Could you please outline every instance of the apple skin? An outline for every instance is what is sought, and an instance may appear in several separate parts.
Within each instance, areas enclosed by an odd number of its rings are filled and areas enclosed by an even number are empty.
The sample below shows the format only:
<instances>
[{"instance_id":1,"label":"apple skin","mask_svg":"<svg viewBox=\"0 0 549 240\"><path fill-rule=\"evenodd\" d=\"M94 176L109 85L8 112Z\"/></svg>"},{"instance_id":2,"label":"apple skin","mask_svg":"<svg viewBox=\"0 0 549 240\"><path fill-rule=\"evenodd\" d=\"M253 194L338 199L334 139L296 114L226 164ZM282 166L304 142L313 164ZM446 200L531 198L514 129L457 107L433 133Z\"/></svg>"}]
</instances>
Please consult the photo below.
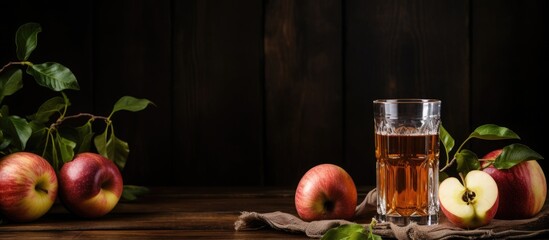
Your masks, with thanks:
<instances>
[{"instance_id":1,"label":"apple skin","mask_svg":"<svg viewBox=\"0 0 549 240\"><path fill-rule=\"evenodd\" d=\"M317 165L308 170L302 177L298 184L295 194L295 207L301 219L308 221L331 219L344 219L349 220L353 218L357 202L357 189L351 176L342 168L334 164L325 163Z\"/></svg>"},{"instance_id":2,"label":"apple skin","mask_svg":"<svg viewBox=\"0 0 549 240\"><path fill-rule=\"evenodd\" d=\"M450 222L461 228L468 229L474 229L489 224L494 217L497 211L499 203L499 198L497 185L491 176L484 172L479 170L472 170L464 177L467 184L467 188L455 177L450 177L444 180L439 186L439 198L441 210ZM466 188L475 194L470 203L465 202L464 192L466 194Z\"/></svg>"},{"instance_id":3,"label":"apple skin","mask_svg":"<svg viewBox=\"0 0 549 240\"><path fill-rule=\"evenodd\" d=\"M540 212L546 201L547 189L547 182L543 170L537 161L533 160L529 160L520 163L508 169L499 170L492 166L482 170L491 175L497 183L499 191L500 206L496 214L495 218L500 219L524 219L533 217ZM502 149L496 149L486 154L482 159L485 160L493 160L500 155Z\"/></svg>"},{"instance_id":4,"label":"apple skin","mask_svg":"<svg viewBox=\"0 0 549 240\"><path fill-rule=\"evenodd\" d=\"M16 222L28 222L36 220L46 214L50 209L56 200L58 189L58 181L55 171L48 161L39 155L29 152L17 152L4 156L0 161L0 213L9 220Z\"/></svg>"},{"instance_id":5,"label":"apple skin","mask_svg":"<svg viewBox=\"0 0 549 240\"><path fill-rule=\"evenodd\" d=\"M103 216L110 212L117 204L121 196L123 189L123 178L117 166L110 160L96 153L90 152L77 154L71 161L64 164L60 170L59 175L59 196L62 203L70 212L81 217L88 218L95 218Z\"/></svg>"}]
</instances>

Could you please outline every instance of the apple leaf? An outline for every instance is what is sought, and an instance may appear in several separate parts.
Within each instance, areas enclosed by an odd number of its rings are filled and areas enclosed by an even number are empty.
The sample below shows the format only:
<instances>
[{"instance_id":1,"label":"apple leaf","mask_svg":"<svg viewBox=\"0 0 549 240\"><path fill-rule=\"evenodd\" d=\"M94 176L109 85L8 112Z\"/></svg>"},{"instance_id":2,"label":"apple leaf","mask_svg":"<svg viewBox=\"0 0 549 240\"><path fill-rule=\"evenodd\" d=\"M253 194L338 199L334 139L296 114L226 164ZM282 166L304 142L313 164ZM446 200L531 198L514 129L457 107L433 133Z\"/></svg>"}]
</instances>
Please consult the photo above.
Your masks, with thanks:
<instances>
[{"instance_id":1,"label":"apple leaf","mask_svg":"<svg viewBox=\"0 0 549 240\"><path fill-rule=\"evenodd\" d=\"M94 138L94 142L99 154L111 160L122 170L125 166L126 161L129 154L129 148L128 143L117 138L112 131L108 139L107 138L109 127L107 126L106 130L102 134L98 135Z\"/></svg>"},{"instance_id":2,"label":"apple leaf","mask_svg":"<svg viewBox=\"0 0 549 240\"><path fill-rule=\"evenodd\" d=\"M139 99L134 97L128 96L123 96L116 102L113 108L112 112L114 112L122 110L132 111L134 112L139 111L144 109L148 106L147 105L151 103L149 100L145 99Z\"/></svg>"},{"instance_id":3,"label":"apple leaf","mask_svg":"<svg viewBox=\"0 0 549 240\"><path fill-rule=\"evenodd\" d=\"M148 188L143 186L129 185L125 185L123 186L122 199L129 201L132 201L136 199L137 199L138 196L146 194L150 191L149 190Z\"/></svg>"},{"instance_id":4,"label":"apple leaf","mask_svg":"<svg viewBox=\"0 0 549 240\"><path fill-rule=\"evenodd\" d=\"M355 223L351 223L345 224L330 229L322 236L321 240L382 240L381 236L372 233L372 222L369 226L369 231L366 230L365 226Z\"/></svg>"},{"instance_id":5,"label":"apple leaf","mask_svg":"<svg viewBox=\"0 0 549 240\"><path fill-rule=\"evenodd\" d=\"M126 161L129 154L129 147L127 142L123 141L115 136L116 135L112 134L111 138L107 143L107 148L109 159L113 160L117 166L121 169L125 168Z\"/></svg>"},{"instance_id":6,"label":"apple leaf","mask_svg":"<svg viewBox=\"0 0 549 240\"><path fill-rule=\"evenodd\" d=\"M62 163L64 163L68 162L72 160L74 156L74 148L76 147L76 143L64 137L57 133L56 137L56 141L61 159Z\"/></svg>"},{"instance_id":7,"label":"apple leaf","mask_svg":"<svg viewBox=\"0 0 549 240\"><path fill-rule=\"evenodd\" d=\"M0 128L0 151L4 150L4 149L10 145L11 141L12 140L4 138L4 134L2 130Z\"/></svg>"},{"instance_id":8,"label":"apple leaf","mask_svg":"<svg viewBox=\"0 0 549 240\"><path fill-rule=\"evenodd\" d=\"M62 135L64 137L75 143L74 151L75 155L77 153L87 152L90 151L92 141L94 134L91 121L87 121L84 125L77 127L63 127L58 130Z\"/></svg>"},{"instance_id":9,"label":"apple leaf","mask_svg":"<svg viewBox=\"0 0 549 240\"><path fill-rule=\"evenodd\" d=\"M472 138L476 138L486 140L492 140L515 139L520 139L520 137L510 129L493 124L486 124L478 127L471 133L469 137Z\"/></svg>"},{"instance_id":10,"label":"apple leaf","mask_svg":"<svg viewBox=\"0 0 549 240\"><path fill-rule=\"evenodd\" d=\"M333 240L346 239L350 239L351 235L355 235L353 239L362 239L367 240L366 229L363 225L354 223L352 224L346 224L333 228L329 230L322 236L321 240Z\"/></svg>"},{"instance_id":11,"label":"apple leaf","mask_svg":"<svg viewBox=\"0 0 549 240\"><path fill-rule=\"evenodd\" d=\"M469 150L465 149L464 149L455 155L457 163L457 171L464 174L465 175L469 172L473 170L478 170L480 167L480 163L479 163L477 155L473 152Z\"/></svg>"},{"instance_id":12,"label":"apple leaf","mask_svg":"<svg viewBox=\"0 0 549 240\"><path fill-rule=\"evenodd\" d=\"M66 104L65 99L59 96L48 99L47 101L46 101L41 105L36 113L32 115L27 117L29 119L35 122L41 123L45 124L45 123L49 122L51 116L56 113L60 113L64 109Z\"/></svg>"},{"instance_id":13,"label":"apple leaf","mask_svg":"<svg viewBox=\"0 0 549 240\"><path fill-rule=\"evenodd\" d=\"M32 120L29 124L29 125L32 130L32 134L27 143L27 149L30 151L39 152L43 152L45 147L46 141L44 141L47 135L48 130L46 126L44 124L33 121Z\"/></svg>"},{"instance_id":14,"label":"apple leaf","mask_svg":"<svg viewBox=\"0 0 549 240\"><path fill-rule=\"evenodd\" d=\"M146 99L139 99L134 97L128 96L123 96L116 102L110 115L112 116L115 112L123 110L134 112L140 111L144 109L150 104L155 105L150 100Z\"/></svg>"},{"instance_id":15,"label":"apple leaf","mask_svg":"<svg viewBox=\"0 0 549 240\"><path fill-rule=\"evenodd\" d=\"M22 71L19 69L10 69L5 72L5 74L0 74L0 101L1 103L4 97L5 97L13 94L19 90L23 87L22 75Z\"/></svg>"},{"instance_id":16,"label":"apple leaf","mask_svg":"<svg viewBox=\"0 0 549 240\"><path fill-rule=\"evenodd\" d=\"M61 91L66 89L79 90L79 86L75 76L68 68L58 63L52 62L46 62L46 63L30 65L27 69L27 73L33 76L38 84L38 85L49 88L54 91Z\"/></svg>"},{"instance_id":17,"label":"apple leaf","mask_svg":"<svg viewBox=\"0 0 549 240\"><path fill-rule=\"evenodd\" d=\"M501 153L494 161L493 165L498 169L508 169L524 161L531 160L539 160L544 158L541 155L533 150L527 146L522 144L515 143L507 146L503 148Z\"/></svg>"},{"instance_id":18,"label":"apple leaf","mask_svg":"<svg viewBox=\"0 0 549 240\"><path fill-rule=\"evenodd\" d=\"M90 150L91 146L92 139L94 135L91 122L87 121L84 125L75 128L77 138L75 140L77 144L75 149L77 153L86 152Z\"/></svg>"},{"instance_id":19,"label":"apple leaf","mask_svg":"<svg viewBox=\"0 0 549 240\"><path fill-rule=\"evenodd\" d=\"M16 46L16 50L17 58L21 61L26 61L30 55L35 49L37 45L37 37L38 33L42 31L40 24L30 22L32 23L27 23L20 26L17 31L15 40Z\"/></svg>"},{"instance_id":20,"label":"apple leaf","mask_svg":"<svg viewBox=\"0 0 549 240\"><path fill-rule=\"evenodd\" d=\"M444 147L446 154L447 159L449 159L450 152L453 148L455 144L455 140L453 138L442 125L441 123L439 129L440 130L439 133L440 141L441 141Z\"/></svg>"},{"instance_id":21,"label":"apple leaf","mask_svg":"<svg viewBox=\"0 0 549 240\"><path fill-rule=\"evenodd\" d=\"M11 137L9 137L11 144L15 147L14 151L20 151L25 150L26 144L32 133L32 130L27 121L24 119L14 115L0 118L0 129L3 129L4 133L4 138L7 138L6 133Z\"/></svg>"}]
</instances>

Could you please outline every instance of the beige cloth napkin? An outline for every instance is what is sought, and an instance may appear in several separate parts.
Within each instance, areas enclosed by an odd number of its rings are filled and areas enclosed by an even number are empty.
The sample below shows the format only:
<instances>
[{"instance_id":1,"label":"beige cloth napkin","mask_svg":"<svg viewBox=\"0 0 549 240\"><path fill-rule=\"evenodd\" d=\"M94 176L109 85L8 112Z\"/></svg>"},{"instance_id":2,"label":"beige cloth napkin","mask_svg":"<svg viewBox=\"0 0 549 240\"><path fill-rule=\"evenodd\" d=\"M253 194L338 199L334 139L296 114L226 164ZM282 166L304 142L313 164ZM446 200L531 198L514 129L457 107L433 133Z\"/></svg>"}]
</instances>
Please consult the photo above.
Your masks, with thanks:
<instances>
[{"instance_id":1,"label":"beige cloth napkin","mask_svg":"<svg viewBox=\"0 0 549 240\"><path fill-rule=\"evenodd\" d=\"M398 226L391 223L378 223L373 230L375 234L382 236L383 238L408 239L483 239L481 238L496 239L549 238L549 208L547 203L540 213L531 219L511 220L505 220L493 219L489 225L472 230L467 230L456 227L445 218L443 214L440 214L439 224L432 226L419 225L412 223L406 226ZM306 222L294 215L278 211L266 213L248 212L242 212L234 224L235 230L239 231L244 230L257 230L266 227L289 232L301 232L312 238L321 238L324 233L330 229L344 224L353 223L345 220L326 220ZM355 213L355 217L371 215L375 214L376 194L375 188L367 194L365 198L357 207ZM363 225L368 225L369 221Z\"/></svg>"}]
</instances>

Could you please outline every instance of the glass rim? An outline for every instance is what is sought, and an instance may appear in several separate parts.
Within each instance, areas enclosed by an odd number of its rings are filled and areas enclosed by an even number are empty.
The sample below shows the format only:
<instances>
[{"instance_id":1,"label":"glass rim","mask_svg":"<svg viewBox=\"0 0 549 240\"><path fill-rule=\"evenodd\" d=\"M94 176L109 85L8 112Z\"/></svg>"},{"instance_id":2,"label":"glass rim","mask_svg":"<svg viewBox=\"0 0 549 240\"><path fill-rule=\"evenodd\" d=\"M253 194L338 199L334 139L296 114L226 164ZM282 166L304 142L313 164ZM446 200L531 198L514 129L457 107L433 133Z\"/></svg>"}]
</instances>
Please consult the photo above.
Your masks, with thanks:
<instances>
[{"instance_id":1,"label":"glass rim","mask_svg":"<svg viewBox=\"0 0 549 240\"><path fill-rule=\"evenodd\" d=\"M373 100L373 103L376 104L386 104L405 103L441 103L441 101L440 99L428 98L388 98L386 99L379 99Z\"/></svg>"}]
</instances>

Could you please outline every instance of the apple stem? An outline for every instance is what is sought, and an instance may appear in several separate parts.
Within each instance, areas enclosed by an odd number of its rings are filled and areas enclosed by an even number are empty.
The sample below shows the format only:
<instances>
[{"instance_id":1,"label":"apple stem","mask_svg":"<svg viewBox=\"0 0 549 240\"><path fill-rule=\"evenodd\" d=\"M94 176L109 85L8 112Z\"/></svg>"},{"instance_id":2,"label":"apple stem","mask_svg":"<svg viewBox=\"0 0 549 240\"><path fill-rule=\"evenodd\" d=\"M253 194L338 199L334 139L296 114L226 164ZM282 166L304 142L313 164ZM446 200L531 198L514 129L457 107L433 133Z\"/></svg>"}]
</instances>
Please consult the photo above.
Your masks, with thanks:
<instances>
[{"instance_id":1,"label":"apple stem","mask_svg":"<svg viewBox=\"0 0 549 240\"><path fill-rule=\"evenodd\" d=\"M448 163L441 169L440 168L440 172L444 172L448 167L450 167L456 160L455 156L450 162L446 162Z\"/></svg>"},{"instance_id":2,"label":"apple stem","mask_svg":"<svg viewBox=\"0 0 549 240\"><path fill-rule=\"evenodd\" d=\"M463 172L459 172L459 175L462 181L465 188L467 188L467 186L464 175L463 176Z\"/></svg>"},{"instance_id":3,"label":"apple stem","mask_svg":"<svg viewBox=\"0 0 549 240\"><path fill-rule=\"evenodd\" d=\"M35 190L43 192L47 194L48 192L48 190L40 187L40 186L37 185L35 188Z\"/></svg>"},{"instance_id":4,"label":"apple stem","mask_svg":"<svg viewBox=\"0 0 549 240\"><path fill-rule=\"evenodd\" d=\"M329 212L331 212L334 208L334 202L330 201L326 201L324 204L325 209Z\"/></svg>"}]
</instances>

